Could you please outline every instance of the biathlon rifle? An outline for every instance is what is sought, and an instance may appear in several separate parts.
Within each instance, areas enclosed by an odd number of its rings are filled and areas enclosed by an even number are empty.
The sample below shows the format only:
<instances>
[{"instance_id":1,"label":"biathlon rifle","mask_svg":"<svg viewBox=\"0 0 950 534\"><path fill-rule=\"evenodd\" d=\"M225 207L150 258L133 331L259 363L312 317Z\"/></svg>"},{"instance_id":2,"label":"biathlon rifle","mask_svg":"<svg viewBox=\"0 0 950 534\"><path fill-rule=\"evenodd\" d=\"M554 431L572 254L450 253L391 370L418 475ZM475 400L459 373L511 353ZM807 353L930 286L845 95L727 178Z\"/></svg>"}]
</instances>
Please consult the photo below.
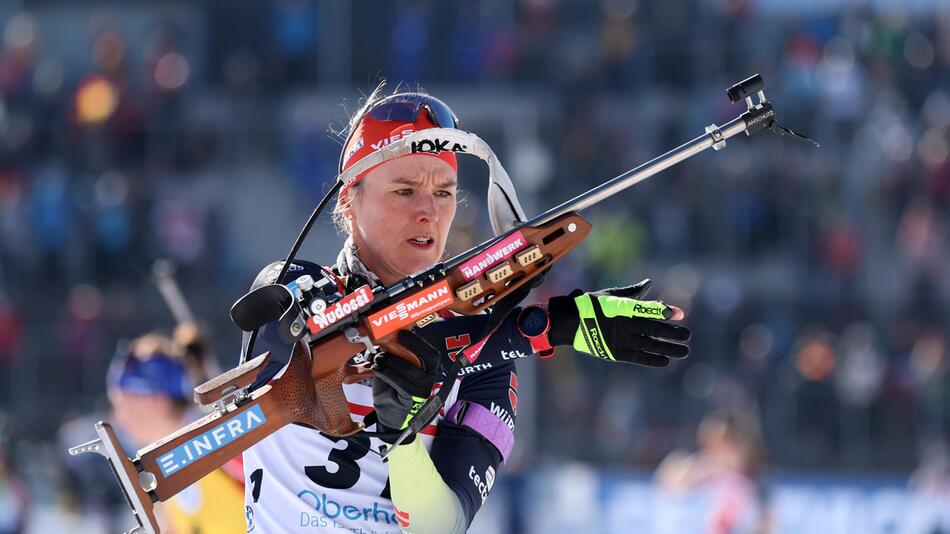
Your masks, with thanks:
<instances>
[{"instance_id":1,"label":"biathlon rifle","mask_svg":"<svg viewBox=\"0 0 950 534\"><path fill-rule=\"evenodd\" d=\"M342 384L370 377L371 356L380 350L419 364L417 357L398 342L398 331L428 325L446 310L466 316L493 307L484 337L457 354L455 363L446 372L445 384L453 383L461 368L474 362L484 342L504 317L553 264L575 247L590 233L591 225L576 213L707 149L722 150L728 139L743 132L749 136L765 129L818 144L777 124L772 104L765 99L763 78L756 74L726 90L733 104L744 100L748 109L722 127L712 124L700 136L476 246L448 260L387 287L361 287L346 295L328 280L303 276L288 284L272 283L251 291L236 302L231 311L232 321L252 335L238 366L195 388L195 403L215 408L212 413L140 450L130 460L107 422L96 423L97 439L68 450L72 455L94 451L106 457L139 524L129 534L158 534L153 503L166 500L290 422L307 425L333 436L344 437L362 431L362 424L352 421ZM257 389L250 389L270 359L269 352L248 360L258 328L274 322L283 340L294 343L293 353L282 375ZM465 145L444 143L448 129L428 129L414 133L384 149L392 157L404 153L450 150L465 153ZM445 387L422 406L383 457L398 444L427 425L443 406L451 387ZM282 280L317 216L342 183L338 182L315 208L274 281Z\"/></svg>"}]
</instances>

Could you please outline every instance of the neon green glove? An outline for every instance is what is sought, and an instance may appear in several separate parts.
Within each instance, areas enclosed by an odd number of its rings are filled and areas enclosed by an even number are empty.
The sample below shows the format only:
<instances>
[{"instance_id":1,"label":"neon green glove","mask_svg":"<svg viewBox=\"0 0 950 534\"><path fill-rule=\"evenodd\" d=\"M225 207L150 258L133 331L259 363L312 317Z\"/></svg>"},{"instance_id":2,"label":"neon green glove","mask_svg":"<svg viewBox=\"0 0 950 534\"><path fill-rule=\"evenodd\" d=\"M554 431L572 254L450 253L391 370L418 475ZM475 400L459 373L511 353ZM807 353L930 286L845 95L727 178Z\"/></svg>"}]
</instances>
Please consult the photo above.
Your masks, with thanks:
<instances>
[{"instance_id":1,"label":"neon green glove","mask_svg":"<svg viewBox=\"0 0 950 534\"><path fill-rule=\"evenodd\" d=\"M645 301L636 299L645 294L652 282L645 280L633 286L607 289L591 293L576 290L569 295L551 298L548 307L551 319L549 339L552 345L571 345L576 350L605 360L626 362L658 367L668 366L671 358L685 358L689 353L688 341L691 335L688 328L666 322L683 318L682 310L659 301Z\"/></svg>"}]
</instances>

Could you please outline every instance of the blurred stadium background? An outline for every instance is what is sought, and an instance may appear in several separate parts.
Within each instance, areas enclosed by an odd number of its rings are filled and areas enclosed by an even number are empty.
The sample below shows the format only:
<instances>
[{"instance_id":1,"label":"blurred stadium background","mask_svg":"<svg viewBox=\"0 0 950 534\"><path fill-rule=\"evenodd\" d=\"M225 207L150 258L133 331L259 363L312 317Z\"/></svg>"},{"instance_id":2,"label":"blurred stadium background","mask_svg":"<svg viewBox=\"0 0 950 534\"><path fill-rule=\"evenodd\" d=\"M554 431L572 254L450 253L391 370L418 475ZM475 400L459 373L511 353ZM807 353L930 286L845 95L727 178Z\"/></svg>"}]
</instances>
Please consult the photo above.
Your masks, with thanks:
<instances>
[{"instance_id":1,"label":"blurred stadium background","mask_svg":"<svg viewBox=\"0 0 950 534\"><path fill-rule=\"evenodd\" d=\"M672 450L697 450L697 427L706 414L726 410L752 422L764 466L753 479L753 508L766 525L774 532L950 532L948 337L950 323L950 4L941 0L663 0L444 2L255 1L157 2L3 0L0 7L0 407L0 532L111 532L132 522L105 467L101 486L80 484L63 450L92 429L86 415L104 410L104 374L118 341L175 325L159 294L144 275L154 259L169 258L178 265L178 280L196 314L208 324L221 367L236 363L240 336L226 314L263 264L284 256L305 217L333 179L341 140L335 133L381 78L421 85L453 106L465 129L481 135L498 153L532 215L738 115L723 89L754 72L762 73L782 124L818 139L820 150L769 134L732 140L723 152L703 154L585 213L596 229L585 245L557 267L538 296L654 278L654 295L685 308L694 334L691 357L664 370L611 366L563 350L553 359L523 364L518 446L473 532L718 532L710 520L730 484L717 480L683 493L658 489L653 470ZM480 165L462 158L462 186L469 191L449 245L456 251L489 236ZM323 223L305 247L302 257L331 263L342 239Z\"/></svg>"}]
</instances>

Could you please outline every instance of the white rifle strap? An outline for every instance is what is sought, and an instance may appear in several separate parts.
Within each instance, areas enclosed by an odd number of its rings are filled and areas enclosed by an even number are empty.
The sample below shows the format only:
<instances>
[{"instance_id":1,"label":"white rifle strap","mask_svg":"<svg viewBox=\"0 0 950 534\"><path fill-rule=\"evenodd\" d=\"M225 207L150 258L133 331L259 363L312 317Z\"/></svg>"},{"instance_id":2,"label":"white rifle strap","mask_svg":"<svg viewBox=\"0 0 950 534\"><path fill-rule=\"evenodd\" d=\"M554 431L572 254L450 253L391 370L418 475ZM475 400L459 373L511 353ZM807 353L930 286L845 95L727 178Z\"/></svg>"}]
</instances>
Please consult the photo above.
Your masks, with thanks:
<instances>
[{"instance_id":1,"label":"white rifle strap","mask_svg":"<svg viewBox=\"0 0 950 534\"><path fill-rule=\"evenodd\" d=\"M495 235L499 235L527 220L509 176L488 144L476 135L472 133L450 128L430 128L413 133L366 156L338 176L338 180L348 183L367 170L381 163L404 155L421 153L436 154L442 151L474 155L485 161L489 168L488 206L491 224Z\"/></svg>"}]
</instances>

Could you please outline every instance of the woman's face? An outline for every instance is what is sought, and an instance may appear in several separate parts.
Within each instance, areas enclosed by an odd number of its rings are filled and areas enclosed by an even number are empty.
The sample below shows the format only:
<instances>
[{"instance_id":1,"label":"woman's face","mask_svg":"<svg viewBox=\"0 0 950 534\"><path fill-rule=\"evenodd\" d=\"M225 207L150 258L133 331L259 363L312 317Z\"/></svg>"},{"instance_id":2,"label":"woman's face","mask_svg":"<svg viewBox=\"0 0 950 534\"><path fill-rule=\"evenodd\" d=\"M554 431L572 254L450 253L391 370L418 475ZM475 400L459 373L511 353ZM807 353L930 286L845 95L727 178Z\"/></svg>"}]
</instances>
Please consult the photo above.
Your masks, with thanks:
<instances>
[{"instance_id":1,"label":"woman's face","mask_svg":"<svg viewBox=\"0 0 950 534\"><path fill-rule=\"evenodd\" d=\"M348 210L354 240L360 260L387 285L435 264L443 256L450 227L456 213L457 173L449 164L437 158L424 155L408 155L384 163L371 170L360 182L359 190L351 193L356 195Z\"/></svg>"}]
</instances>

